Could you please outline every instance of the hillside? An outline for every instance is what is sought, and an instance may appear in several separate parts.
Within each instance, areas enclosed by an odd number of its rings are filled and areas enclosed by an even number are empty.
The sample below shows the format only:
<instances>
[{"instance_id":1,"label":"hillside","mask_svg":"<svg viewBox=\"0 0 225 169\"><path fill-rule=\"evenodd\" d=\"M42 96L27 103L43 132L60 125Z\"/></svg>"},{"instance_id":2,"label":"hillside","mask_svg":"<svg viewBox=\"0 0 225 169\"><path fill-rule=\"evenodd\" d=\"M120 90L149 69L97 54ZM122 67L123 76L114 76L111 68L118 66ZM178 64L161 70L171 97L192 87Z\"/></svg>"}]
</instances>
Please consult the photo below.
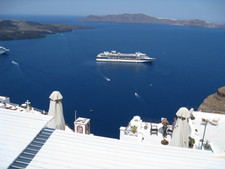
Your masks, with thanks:
<instances>
[{"instance_id":1,"label":"hillside","mask_svg":"<svg viewBox=\"0 0 225 169\"><path fill-rule=\"evenodd\" d=\"M122 14L120 15L106 15L104 16L90 15L84 18L80 19L80 21L89 21L108 22L113 22L132 23L141 23L156 24L175 25L182 26L195 27L214 28L225 28L225 25L219 24L211 23L201 20L196 19L194 20L186 20L172 19L158 18L149 16L142 14Z\"/></svg>"},{"instance_id":2,"label":"hillside","mask_svg":"<svg viewBox=\"0 0 225 169\"><path fill-rule=\"evenodd\" d=\"M53 24L43 24L35 22L32 22L20 20L0 20L0 40L10 40L27 39L40 38L45 37L46 34L52 34L60 32L69 32L73 30L74 29L89 29L90 27L79 26L75 25Z\"/></svg>"}]
</instances>

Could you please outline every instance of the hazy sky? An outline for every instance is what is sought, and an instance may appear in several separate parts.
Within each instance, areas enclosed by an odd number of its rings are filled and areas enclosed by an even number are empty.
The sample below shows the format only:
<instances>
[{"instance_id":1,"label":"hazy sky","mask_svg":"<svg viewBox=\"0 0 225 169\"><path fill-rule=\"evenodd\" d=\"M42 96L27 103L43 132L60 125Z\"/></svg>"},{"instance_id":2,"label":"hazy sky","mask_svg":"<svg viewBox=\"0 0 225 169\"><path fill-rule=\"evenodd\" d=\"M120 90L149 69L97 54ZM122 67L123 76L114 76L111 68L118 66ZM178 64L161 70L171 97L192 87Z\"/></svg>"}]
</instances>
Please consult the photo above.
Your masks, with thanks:
<instances>
[{"instance_id":1,"label":"hazy sky","mask_svg":"<svg viewBox=\"0 0 225 169\"><path fill-rule=\"evenodd\" d=\"M203 19L208 21L221 22L225 23L225 0L0 0L0 15L7 14L15 14L44 15L48 14L49 15L88 15L92 14L99 15L115 14L130 13L143 13L151 16L169 18L199 19Z\"/></svg>"}]
</instances>

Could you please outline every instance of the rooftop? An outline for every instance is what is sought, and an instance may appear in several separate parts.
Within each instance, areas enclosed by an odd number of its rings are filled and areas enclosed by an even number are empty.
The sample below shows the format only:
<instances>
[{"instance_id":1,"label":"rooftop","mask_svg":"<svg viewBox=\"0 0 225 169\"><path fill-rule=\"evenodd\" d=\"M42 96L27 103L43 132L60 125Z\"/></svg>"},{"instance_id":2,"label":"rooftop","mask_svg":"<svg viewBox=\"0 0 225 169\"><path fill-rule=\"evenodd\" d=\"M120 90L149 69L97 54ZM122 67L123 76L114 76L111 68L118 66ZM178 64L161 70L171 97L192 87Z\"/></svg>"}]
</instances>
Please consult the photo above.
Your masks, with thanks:
<instances>
[{"instance_id":1,"label":"rooftop","mask_svg":"<svg viewBox=\"0 0 225 169\"><path fill-rule=\"evenodd\" d=\"M0 168L8 168L8 167L15 159L27 146L34 138L52 118L51 116L47 116L39 114L34 114L25 112L21 112L12 110L2 109L0 107L0 162Z\"/></svg>"},{"instance_id":2,"label":"rooftop","mask_svg":"<svg viewBox=\"0 0 225 169\"><path fill-rule=\"evenodd\" d=\"M28 168L91 168L117 168L115 169L124 168L149 168L149 166L156 168L211 168L224 168L225 159L215 158L214 154L208 151L204 151L160 145L150 144L146 142L132 142L109 138L64 131L55 129L50 135L48 139L44 143L40 150L36 151L34 157L26 164ZM1 136L0 143L0 168L7 168L21 154L27 148L30 143L34 141L35 137L45 128L46 124L52 117L50 116L39 114L39 115L26 112L4 109L0 109L0 138Z\"/></svg>"},{"instance_id":3,"label":"rooftop","mask_svg":"<svg viewBox=\"0 0 225 169\"><path fill-rule=\"evenodd\" d=\"M225 115L202 112L193 111L192 113L195 118L194 120L189 119L189 124L191 128L191 137L195 139L194 149L201 149L209 151L215 153L221 153L225 152L225 135L223 135L225 126ZM172 136L172 131L171 133L172 126L168 124L167 134L168 132L167 138L163 137L162 123L143 122L139 116L134 116L127 127L120 127L120 140L123 140L133 142L137 142L156 145L161 145L161 140L166 139L170 143ZM208 141L211 147L212 148L208 149L202 147L202 140L204 140L203 145ZM133 131L132 126L137 126L136 131ZM205 130L205 135L203 134ZM160 119L163 120L164 118ZM153 132L152 128L153 126ZM169 133L168 131L169 128Z\"/></svg>"},{"instance_id":4,"label":"rooftop","mask_svg":"<svg viewBox=\"0 0 225 169\"><path fill-rule=\"evenodd\" d=\"M200 142L198 143L199 140L203 138L204 130L205 130L204 142L209 141L210 144L214 153L220 153L225 152L225 135L222 133L224 133L225 123L225 115L220 114L216 114L203 112L193 112L193 114L195 118L195 120L190 120L190 124L192 129L192 135L197 141L197 142L196 146L199 147ZM207 124L204 122L204 118L207 122L208 120Z\"/></svg>"}]
</instances>

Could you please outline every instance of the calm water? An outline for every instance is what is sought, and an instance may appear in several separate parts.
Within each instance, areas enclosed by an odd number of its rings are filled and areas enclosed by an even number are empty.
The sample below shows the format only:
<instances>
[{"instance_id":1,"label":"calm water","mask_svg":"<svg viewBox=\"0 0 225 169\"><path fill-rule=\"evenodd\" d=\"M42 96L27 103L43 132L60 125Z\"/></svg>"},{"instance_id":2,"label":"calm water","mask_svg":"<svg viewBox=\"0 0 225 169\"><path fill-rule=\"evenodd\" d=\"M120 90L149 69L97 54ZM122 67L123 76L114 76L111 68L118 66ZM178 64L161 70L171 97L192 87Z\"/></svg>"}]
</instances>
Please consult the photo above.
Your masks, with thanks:
<instances>
[{"instance_id":1,"label":"calm water","mask_svg":"<svg viewBox=\"0 0 225 169\"><path fill-rule=\"evenodd\" d=\"M178 109L183 106L196 109L201 103L206 96L215 92L217 88L225 85L225 30L219 29L188 28L184 27L144 24L103 23L93 22L78 23L77 17L64 17L0 16L4 19L7 18L22 19L42 22L43 23L54 23L77 24L90 26L95 29L83 30L74 30L73 32L50 35L45 38L29 40L5 41L0 41L0 46L4 46L10 49L9 55L0 57L0 95L5 95L10 97L12 102L20 104L29 99L33 106L47 111L49 104L49 96L53 90L57 90L61 92L63 96L64 115L67 123L73 128L74 115L74 111L77 110L77 116L91 118L91 132L96 135L119 138L119 126L126 126L134 115L139 115L142 119L147 120L159 121L161 117L166 117L171 121ZM130 53L138 51L145 53L157 59L153 64L103 63L96 63L95 58L98 53L108 50L116 50ZM18 62L19 65L11 64L12 60ZM107 82L106 78L110 78L111 82ZM134 96L135 91L140 96ZM90 109L94 110L92 113Z\"/></svg>"}]
</instances>

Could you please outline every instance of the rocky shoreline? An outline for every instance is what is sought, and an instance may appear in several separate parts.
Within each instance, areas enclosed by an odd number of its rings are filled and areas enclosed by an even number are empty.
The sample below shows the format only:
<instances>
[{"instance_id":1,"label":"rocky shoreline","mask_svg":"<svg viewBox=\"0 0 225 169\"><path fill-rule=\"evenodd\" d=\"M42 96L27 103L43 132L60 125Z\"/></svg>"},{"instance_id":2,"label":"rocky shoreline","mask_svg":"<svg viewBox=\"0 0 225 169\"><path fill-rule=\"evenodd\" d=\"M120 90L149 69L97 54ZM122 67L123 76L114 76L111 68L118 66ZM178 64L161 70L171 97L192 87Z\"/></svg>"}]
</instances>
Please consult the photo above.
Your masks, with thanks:
<instances>
[{"instance_id":1,"label":"rocky shoreline","mask_svg":"<svg viewBox=\"0 0 225 169\"><path fill-rule=\"evenodd\" d=\"M219 88L216 93L210 95L205 99L204 99L203 103L199 106L198 111L204 112L215 113L221 114L225 114L225 86L220 88Z\"/></svg>"},{"instance_id":2,"label":"rocky shoreline","mask_svg":"<svg viewBox=\"0 0 225 169\"><path fill-rule=\"evenodd\" d=\"M81 26L75 25L55 24L42 24L37 22L33 22L20 20L0 20L0 39L1 41L10 40L30 39L38 38L42 38L46 36L48 34L53 34L63 32L69 32L75 29L91 29L91 27Z\"/></svg>"}]
</instances>

